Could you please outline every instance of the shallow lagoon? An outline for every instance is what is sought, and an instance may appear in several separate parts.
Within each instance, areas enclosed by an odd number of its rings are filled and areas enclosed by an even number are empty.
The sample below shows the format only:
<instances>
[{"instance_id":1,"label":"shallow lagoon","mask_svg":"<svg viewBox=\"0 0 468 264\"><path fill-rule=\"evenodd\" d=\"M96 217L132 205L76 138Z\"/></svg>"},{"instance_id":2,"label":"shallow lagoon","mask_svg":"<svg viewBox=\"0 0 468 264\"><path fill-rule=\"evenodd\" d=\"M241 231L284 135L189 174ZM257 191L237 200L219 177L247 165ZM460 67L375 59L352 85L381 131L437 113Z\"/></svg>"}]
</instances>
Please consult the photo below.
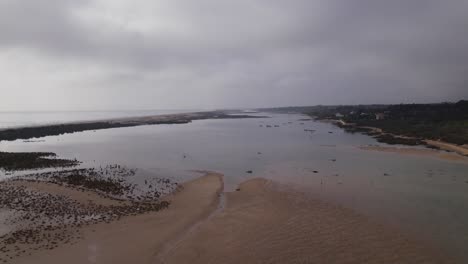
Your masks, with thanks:
<instances>
[{"instance_id":1,"label":"shallow lagoon","mask_svg":"<svg viewBox=\"0 0 468 264\"><path fill-rule=\"evenodd\" d=\"M211 170L225 173L226 190L233 190L239 182L254 177L263 177L282 182L316 197L335 202L390 224L397 225L419 237L445 248L463 260L468 260L467 246L468 240L468 162L447 161L434 158L368 151L359 149L360 145L379 144L373 138L359 134L349 134L328 123L299 120L305 118L299 115L269 114L273 118L261 119L202 120L187 124L147 126L90 131L59 136L46 137L37 142L0 142L0 151L55 151L60 157L75 158L83 162L82 167L97 167L109 164L119 164L138 169L136 181L155 176L171 177L183 181L196 176L191 170Z\"/></svg>"}]
</instances>

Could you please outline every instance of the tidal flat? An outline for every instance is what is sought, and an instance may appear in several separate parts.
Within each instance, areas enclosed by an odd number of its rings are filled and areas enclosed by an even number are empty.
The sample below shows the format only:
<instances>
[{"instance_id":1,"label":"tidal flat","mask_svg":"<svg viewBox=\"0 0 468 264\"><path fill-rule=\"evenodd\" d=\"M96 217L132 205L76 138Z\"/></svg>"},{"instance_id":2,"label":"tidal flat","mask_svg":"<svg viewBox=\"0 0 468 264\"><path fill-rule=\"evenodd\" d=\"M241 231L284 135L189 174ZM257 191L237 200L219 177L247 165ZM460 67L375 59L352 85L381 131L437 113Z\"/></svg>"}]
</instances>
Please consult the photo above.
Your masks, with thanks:
<instances>
[{"instance_id":1,"label":"tidal flat","mask_svg":"<svg viewBox=\"0 0 468 264\"><path fill-rule=\"evenodd\" d=\"M113 178L113 174L137 194L122 198L107 196L81 176L73 180L37 186L37 182L20 181L29 189L52 195L61 195L87 204L91 200L100 201L107 206L117 203L128 203L128 199L138 203L168 201L168 207L160 211L134 215L123 215L118 219L82 225L69 244L59 243L45 254L40 250L32 252L30 256L63 256L75 252L81 259L90 257L100 263L117 259L104 254L122 246L107 228L114 227L131 237L143 236L154 244L138 244L141 249L133 248L135 255L142 252L142 263L163 260L174 263L182 263L179 257L199 255L199 262L223 253L210 246L211 240L223 243L224 239L234 239L236 247L230 248L238 253L239 260L251 255L242 248L245 237L235 229L214 229L220 223L231 223L240 217L278 211L267 206L260 206L254 202L267 193L281 205L281 211L291 212L291 219L273 215L269 224L304 223L310 220L294 217L307 208L319 215L348 212L341 222L330 222L334 227L343 224L345 240L334 239L331 235L339 230L329 229L330 237L321 237L331 243L322 250L348 245L344 241L367 241L382 246L363 251L364 246L343 251L345 255L323 255L313 249L313 240L303 242L299 253L287 250L279 244L277 250L284 249L284 255L278 255L278 260L285 260L288 255L296 255L305 260L319 260L321 256L330 263L340 263L340 259L355 254L357 264L364 259L383 259L392 249L401 252L400 263L410 259L434 259L434 263L463 263L467 258L465 248L468 231L465 224L468 219L468 183L466 161L442 159L435 155L403 154L394 152L367 150L366 146L390 147L366 135L348 133L329 123L318 122L298 114L282 114L258 113L259 118L199 120L175 126L167 124L117 128L43 137L36 143L20 140L0 142L0 150L10 152L54 152L60 158L81 161L75 168L70 168L30 171L3 172L0 176L8 182L30 175L49 173L51 177L58 172L66 179L72 173L97 174L100 179ZM301 229L312 237L320 238L320 225L326 226L327 221L320 221L311 226L290 226L291 239ZM288 236L288 227L275 233L257 233L267 244L277 237ZM351 228L352 218L364 226L373 226L368 231ZM191 212L186 222L175 221L171 216L184 214ZM14 253L12 257L18 263L27 263L28 254L17 257ZM254 231L261 221L252 216L253 222L246 222ZM150 186L160 194L144 198ZM132 228L138 224L151 231L147 234ZM198 241L200 245L193 250L176 251L180 248L185 250ZM380 237L378 229L384 234L395 232L398 236ZM104 189L114 190L114 183L104 183ZM200 176L200 171L210 179L206 185ZM256 204L251 213L241 209ZM162 224L157 226L148 225L148 219ZM394 248L399 244L408 246L405 250ZM297 208L293 201L299 201L304 206ZM112 240L98 240L108 234ZM261 253L269 249L257 245ZM108 167L117 168L106 174ZM73 196L67 190L71 188L75 190ZM83 192L89 200L77 194ZM119 175L118 170L130 172ZM401 244L399 239L410 242ZM154 238L159 234L162 240ZM88 190L81 189L86 184Z\"/></svg>"}]
</instances>

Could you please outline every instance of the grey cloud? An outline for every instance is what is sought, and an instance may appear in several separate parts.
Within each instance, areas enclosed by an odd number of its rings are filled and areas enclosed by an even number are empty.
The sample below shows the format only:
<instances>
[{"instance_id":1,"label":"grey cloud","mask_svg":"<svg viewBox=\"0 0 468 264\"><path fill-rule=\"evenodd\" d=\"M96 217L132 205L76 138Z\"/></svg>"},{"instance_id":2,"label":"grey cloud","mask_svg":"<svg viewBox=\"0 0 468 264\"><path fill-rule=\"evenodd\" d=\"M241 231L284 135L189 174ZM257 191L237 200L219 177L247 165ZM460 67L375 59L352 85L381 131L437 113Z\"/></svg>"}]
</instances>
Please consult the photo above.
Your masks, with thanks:
<instances>
[{"instance_id":1,"label":"grey cloud","mask_svg":"<svg viewBox=\"0 0 468 264\"><path fill-rule=\"evenodd\" d=\"M214 0L186 1L160 1L161 5L151 1L124 1L2 0L0 4L0 52L20 48L22 54L31 54L31 61L40 59L42 63L69 63L78 72L88 67L99 67L97 73L73 80L61 80L56 89L74 89L95 89L99 95L108 94L106 105L113 107L112 101L120 102L129 108L219 107L349 103L395 103L399 102L456 100L468 97L467 79L468 65L467 2L459 0L439 1L434 0L396 1L356 0L345 1L333 0L282 0L220 1ZM115 24L89 20L92 14L118 20ZM134 101L125 103L125 98L118 95L132 94L136 89L142 96L134 95ZM143 22L144 30L137 30L132 24L141 17ZM120 3L128 4L122 9L112 8ZM21 86L25 80L11 81ZM96 107L98 100L85 107ZM181 94L193 100L181 99ZM163 25L159 28L159 17Z\"/></svg>"}]
</instances>

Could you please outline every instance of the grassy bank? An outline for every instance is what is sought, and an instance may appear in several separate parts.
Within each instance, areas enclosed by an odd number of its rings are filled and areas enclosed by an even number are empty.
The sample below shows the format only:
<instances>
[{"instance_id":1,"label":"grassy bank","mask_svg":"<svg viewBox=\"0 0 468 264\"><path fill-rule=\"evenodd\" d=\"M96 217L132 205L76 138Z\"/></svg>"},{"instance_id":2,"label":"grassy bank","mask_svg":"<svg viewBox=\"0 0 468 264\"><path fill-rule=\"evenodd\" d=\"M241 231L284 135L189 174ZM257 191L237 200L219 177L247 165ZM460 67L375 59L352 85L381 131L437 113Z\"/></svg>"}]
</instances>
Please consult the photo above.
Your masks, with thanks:
<instances>
[{"instance_id":1,"label":"grassy bank","mask_svg":"<svg viewBox=\"0 0 468 264\"><path fill-rule=\"evenodd\" d=\"M321 120L340 120L344 122L338 124L350 132L364 132L376 137L379 141L392 144L398 144L415 145L424 144L423 139L438 140L458 145L468 144L468 101L463 100L456 103L420 104L376 105L352 105L297 107L291 107L270 109L271 111L290 112L298 112L306 114ZM385 133L379 133L370 128L376 128L380 129Z\"/></svg>"}]
</instances>

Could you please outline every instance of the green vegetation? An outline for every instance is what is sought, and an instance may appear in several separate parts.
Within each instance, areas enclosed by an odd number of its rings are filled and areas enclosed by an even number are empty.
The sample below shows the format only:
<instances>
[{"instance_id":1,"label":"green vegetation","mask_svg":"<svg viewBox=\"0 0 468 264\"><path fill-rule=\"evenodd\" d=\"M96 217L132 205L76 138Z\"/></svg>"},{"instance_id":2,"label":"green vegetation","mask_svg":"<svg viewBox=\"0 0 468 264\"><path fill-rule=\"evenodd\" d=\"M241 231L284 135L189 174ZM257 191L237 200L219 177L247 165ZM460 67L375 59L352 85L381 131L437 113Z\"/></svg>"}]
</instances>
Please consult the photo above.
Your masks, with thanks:
<instances>
[{"instance_id":1,"label":"green vegetation","mask_svg":"<svg viewBox=\"0 0 468 264\"><path fill-rule=\"evenodd\" d=\"M279 111L283 112L287 111L300 112L314 117L320 120L327 119L343 121L349 125L340 125L348 131L353 132L364 132L375 136L379 141L396 144L407 144L411 145L422 144L422 139L442 140L443 141L460 145L468 144L468 101L463 100L456 103L420 104L381 105L331 106L293 107L272 110ZM378 133L364 127L373 127L382 129L385 133ZM412 138L395 137L395 134Z\"/></svg>"}]
</instances>

